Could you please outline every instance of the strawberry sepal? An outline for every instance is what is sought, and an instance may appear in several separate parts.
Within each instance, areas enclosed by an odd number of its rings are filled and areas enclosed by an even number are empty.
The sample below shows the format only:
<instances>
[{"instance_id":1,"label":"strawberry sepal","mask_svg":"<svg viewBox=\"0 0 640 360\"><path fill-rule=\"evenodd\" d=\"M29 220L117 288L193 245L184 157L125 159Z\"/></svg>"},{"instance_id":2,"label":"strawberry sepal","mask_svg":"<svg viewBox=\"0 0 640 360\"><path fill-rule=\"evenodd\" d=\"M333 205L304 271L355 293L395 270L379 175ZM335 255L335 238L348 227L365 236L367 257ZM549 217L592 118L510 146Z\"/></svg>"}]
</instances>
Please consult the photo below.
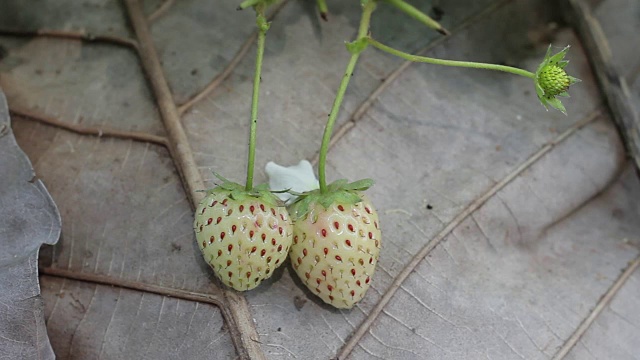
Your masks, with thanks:
<instances>
[{"instance_id":1,"label":"strawberry sepal","mask_svg":"<svg viewBox=\"0 0 640 360\"><path fill-rule=\"evenodd\" d=\"M316 203L322 205L326 210L334 204L355 204L362 201L362 196L361 192L370 188L375 182L371 179L363 179L350 183L345 179L340 179L335 181L327 186L327 192L323 193L320 189L313 190L308 192L292 194L298 196L294 203L290 205L290 214L295 219L301 219L305 218L313 204Z\"/></svg>"},{"instance_id":2,"label":"strawberry sepal","mask_svg":"<svg viewBox=\"0 0 640 360\"><path fill-rule=\"evenodd\" d=\"M256 186L250 190L246 190L244 185L228 180L219 174L214 172L213 174L222 182L213 188L206 190L207 195L211 194L224 193L230 198L239 202L252 198L254 199L258 199L271 206L280 207L285 207L284 203L270 190L268 184L261 184Z\"/></svg>"}]
</instances>

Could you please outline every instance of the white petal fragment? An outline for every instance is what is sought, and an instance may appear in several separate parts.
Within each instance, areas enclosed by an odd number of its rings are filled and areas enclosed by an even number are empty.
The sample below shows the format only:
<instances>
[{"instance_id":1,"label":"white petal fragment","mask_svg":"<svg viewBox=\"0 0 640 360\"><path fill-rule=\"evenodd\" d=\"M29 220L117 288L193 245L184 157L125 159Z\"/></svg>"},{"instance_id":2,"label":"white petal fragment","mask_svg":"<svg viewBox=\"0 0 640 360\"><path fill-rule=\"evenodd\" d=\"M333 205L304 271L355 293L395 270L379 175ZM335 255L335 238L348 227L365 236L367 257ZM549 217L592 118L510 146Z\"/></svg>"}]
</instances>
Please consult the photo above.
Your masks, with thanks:
<instances>
[{"instance_id":1,"label":"white petal fragment","mask_svg":"<svg viewBox=\"0 0 640 360\"><path fill-rule=\"evenodd\" d=\"M302 160L297 165L286 167L277 164L273 162L268 162L264 168L269 178L269 183L270 189L274 191L289 190L300 193L317 189L319 188L319 183L315 176L312 166L307 160ZM282 200L288 203L294 201L297 197L288 193L278 193L277 196Z\"/></svg>"}]
</instances>

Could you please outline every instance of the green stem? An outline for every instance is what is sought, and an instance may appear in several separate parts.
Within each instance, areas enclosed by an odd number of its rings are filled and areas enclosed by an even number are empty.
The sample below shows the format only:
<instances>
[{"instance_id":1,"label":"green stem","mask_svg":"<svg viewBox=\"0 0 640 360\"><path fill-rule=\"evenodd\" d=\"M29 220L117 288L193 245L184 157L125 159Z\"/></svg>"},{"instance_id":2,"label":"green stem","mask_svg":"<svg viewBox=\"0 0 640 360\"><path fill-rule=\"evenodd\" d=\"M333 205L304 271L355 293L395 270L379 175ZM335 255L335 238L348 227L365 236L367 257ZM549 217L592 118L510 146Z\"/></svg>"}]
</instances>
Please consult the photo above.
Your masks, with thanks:
<instances>
[{"instance_id":1,"label":"green stem","mask_svg":"<svg viewBox=\"0 0 640 360\"><path fill-rule=\"evenodd\" d=\"M243 10L247 8L253 6L255 6L260 2L264 0L245 0L238 6L237 10Z\"/></svg>"},{"instance_id":2,"label":"green stem","mask_svg":"<svg viewBox=\"0 0 640 360\"><path fill-rule=\"evenodd\" d=\"M326 21L327 20L328 8L325 0L317 0L317 5L320 12L321 17Z\"/></svg>"},{"instance_id":3,"label":"green stem","mask_svg":"<svg viewBox=\"0 0 640 360\"><path fill-rule=\"evenodd\" d=\"M455 67L459 67L483 69L501 71L510 73L530 78L535 80L535 74L525 70L508 66L494 64L460 61L439 59L414 55L406 53L383 44L369 37L367 39L369 44L387 53L415 62L421 62Z\"/></svg>"},{"instance_id":4,"label":"green stem","mask_svg":"<svg viewBox=\"0 0 640 360\"><path fill-rule=\"evenodd\" d=\"M336 120L350 80L360 55L363 49L352 51L352 54L337 92L331 111L328 118L323 137L319 157L318 168L318 172L320 188L321 193L327 193L326 173L325 171L327 154L334 124ZM368 33L371 16L376 6L375 0L368 0L363 6L363 11L357 36L356 42L365 40Z\"/></svg>"},{"instance_id":5,"label":"green stem","mask_svg":"<svg viewBox=\"0 0 640 360\"><path fill-rule=\"evenodd\" d=\"M253 188L253 179L255 158L256 138L258 111L259 96L261 77L262 65L264 52L266 33L269 27L269 25L264 15L265 4L259 4L255 6L256 16L256 21L258 28L257 50L255 70L253 86L253 91L251 109L251 116L248 159L246 184L245 189L250 192Z\"/></svg>"},{"instance_id":6,"label":"green stem","mask_svg":"<svg viewBox=\"0 0 640 360\"><path fill-rule=\"evenodd\" d=\"M450 33L439 24L439 23L410 4L402 0L384 0L388 3L394 6L408 15L414 18L429 27L436 30L441 33L446 35Z\"/></svg>"}]
</instances>

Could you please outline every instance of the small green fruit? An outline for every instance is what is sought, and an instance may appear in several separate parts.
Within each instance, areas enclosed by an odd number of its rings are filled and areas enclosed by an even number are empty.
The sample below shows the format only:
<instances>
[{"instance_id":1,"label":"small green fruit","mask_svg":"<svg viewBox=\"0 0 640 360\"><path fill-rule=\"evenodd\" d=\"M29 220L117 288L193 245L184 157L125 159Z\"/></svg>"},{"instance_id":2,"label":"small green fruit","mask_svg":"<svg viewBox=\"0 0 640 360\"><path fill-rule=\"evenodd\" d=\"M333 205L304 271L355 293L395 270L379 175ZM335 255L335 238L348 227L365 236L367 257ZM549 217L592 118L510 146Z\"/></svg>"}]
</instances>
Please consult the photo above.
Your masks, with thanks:
<instances>
[{"instance_id":1,"label":"small green fruit","mask_svg":"<svg viewBox=\"0 0 640 360\"><path fill-rule=\"evenodd\" d=\"M544 91L546 96L555 96L560 94L566 91L571 83L571 81L566 71L558 66L554 65L550 65L542 69L539 75L539 81L540 85Z\"/></svg>"}]
</instances>

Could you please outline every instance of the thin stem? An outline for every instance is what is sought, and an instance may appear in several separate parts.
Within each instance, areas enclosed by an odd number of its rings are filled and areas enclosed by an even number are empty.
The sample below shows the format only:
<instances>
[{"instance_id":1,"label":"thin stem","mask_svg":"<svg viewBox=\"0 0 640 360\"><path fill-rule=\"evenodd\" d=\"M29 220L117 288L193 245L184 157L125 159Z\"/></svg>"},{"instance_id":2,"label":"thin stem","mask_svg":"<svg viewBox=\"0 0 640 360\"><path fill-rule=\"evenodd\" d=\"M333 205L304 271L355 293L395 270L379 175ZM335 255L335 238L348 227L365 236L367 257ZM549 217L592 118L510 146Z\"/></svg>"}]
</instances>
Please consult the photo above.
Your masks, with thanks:
<instances>
[{"instance_id":1,"label":"thin stem","mask_svg":"<svg viewBox=\"0 0 640 360\"><path fill-rule=\"evenodd\" d=\"M262 65L264 52L266 33L269 27L266 17L264 15L265 4L259 4L255 6L256 16L256 21L258 28L257 50L255 70L253 88L253 92L251 108L251 116L248 159L247 168L247 176L245 189L248 191L252 190L253 186L253 181L255 157L256 138L258 111L259 96L261 77Z\"/></svg>"},{"instance_id":2,"label":"thin stem","mask_svg":"<svg viewBox=\"0 0 640 360\"><path fill-rule=\"evenodd\" d=\"M439 32L444 35L449 35L450 33L436 21L416 8L410 4L402 0L384 0L389 4L394 6L408 15L423 23L425 25Z\"/></svg>"},{"instance_id":3,"label":"thin stem","mask_svg":"<svg viewBox=\"0 0 640 360\"><path fill-rule=\"evenodd\" d=\"M459 67L483 69L501 71L530 78L535 80L535 74L526 70L508 66L493 64L473 62L448 60L412 55L390 47L379 42L369 37L367 39L369 44L383 51L410 61L417 62L421 62L455 67Z\"/></svg>"},{"instance_id":4,"label":"thin stem","mask_svg":"<svg viewBox=\"0 0 640 360\"><path fill-rule=\"evenodd\" d=\"M358 51L353 51L344 75L340 84L325 128L321 146L318 166L318 170L320 189L321 193L327 193L326 173L325 171L326 163L326 159L331 137L332 131L342 103L350 80L362 50ZM356 41L366 38L368 33L371 16L376 6L375 0L368 0L364 6Z\"/></svg>"},{"instance_id":5,"label":"thin stem","mask_svg":"<svg viewBox=\"0 0 640 360\"><path fill-rule=\"evenodd\" d=\"M237 10L243 10L249 7L259 5L257 4L261 2L264 0L245 0L238 6Z\"/></svg>"},{"instance_id":6,"label":"thin stem","mask_svg":"<svg viewBox=\"0 0 640 360\"><path fill-rule=\"evenodd\" d=\"M328 19L328 6L327 8L326 0L317 0L317 3L318 9L323 20L327 21Z\"/></svg>"}]
</instances>

